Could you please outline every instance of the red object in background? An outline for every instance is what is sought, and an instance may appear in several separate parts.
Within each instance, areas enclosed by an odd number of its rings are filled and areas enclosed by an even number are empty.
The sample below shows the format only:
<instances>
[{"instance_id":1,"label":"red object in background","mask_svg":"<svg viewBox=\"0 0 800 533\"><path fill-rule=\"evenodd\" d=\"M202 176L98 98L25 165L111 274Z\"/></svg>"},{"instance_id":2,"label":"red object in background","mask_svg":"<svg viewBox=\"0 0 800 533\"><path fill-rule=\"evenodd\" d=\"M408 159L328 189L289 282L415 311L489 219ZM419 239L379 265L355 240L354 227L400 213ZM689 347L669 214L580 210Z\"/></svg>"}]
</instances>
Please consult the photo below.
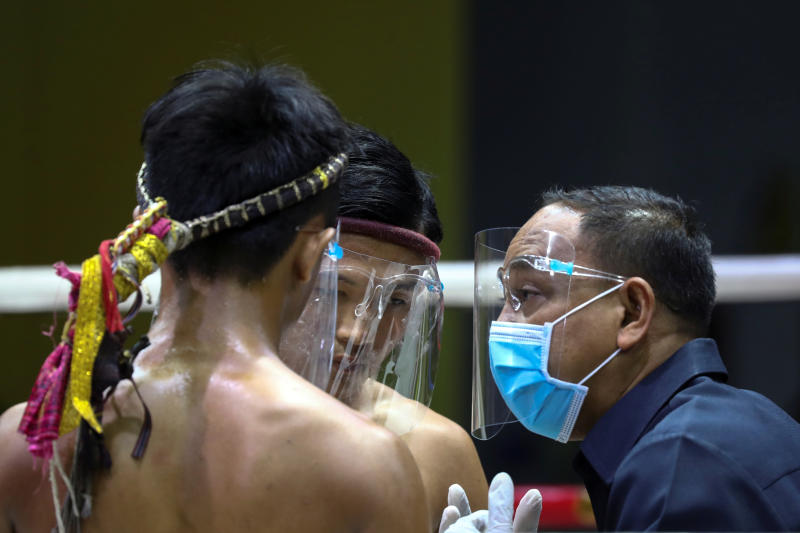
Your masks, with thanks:
<instances>
[{"instance_id":1,"label":"red object in background","mask_svg":"<svg viewBox=\"0 0 800 533\"><path fill-rule=\"evenodd\" d=\"M539 490L542 495L543 506L539 524L539 530L595 530L596 526L589 497L584 486L580 485L516 485L515 490L515 500L514 504L515 510L521 499L529 489L535 488Z\"/></svg>"}]
</instances>

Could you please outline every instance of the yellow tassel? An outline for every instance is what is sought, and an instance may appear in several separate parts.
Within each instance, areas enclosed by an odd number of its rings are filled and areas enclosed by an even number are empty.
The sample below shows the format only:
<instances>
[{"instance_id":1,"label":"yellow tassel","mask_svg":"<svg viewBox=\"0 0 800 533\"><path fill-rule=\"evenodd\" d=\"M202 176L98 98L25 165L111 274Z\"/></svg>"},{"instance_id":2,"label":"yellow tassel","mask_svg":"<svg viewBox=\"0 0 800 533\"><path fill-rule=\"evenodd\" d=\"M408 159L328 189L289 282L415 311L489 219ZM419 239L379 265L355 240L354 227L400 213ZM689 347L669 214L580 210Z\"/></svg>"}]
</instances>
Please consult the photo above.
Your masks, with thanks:
<instances>
[{"instance_id":1,"label":"yellow tassel","mask_svg":"<svg viewBox=\"0 0 800 533\"><path fill-rule=\"evenodd\" d=\"M83 262L78 305L76 312L73 352L69 377L59 430L60 436L77 428L82 417L97 433L102 433L102 428L94 413L91 403L93 365L106 328L106 317L102 295L102 272L100 255L96 255ZM147 211L147 216L129 227L116 241L115 248L122 251L132 238L136 238L129 251L136 261L137 278L140 283L165 260L169 252L166 245L151 233L140 233L151 225L155 216L166 210L166 203L162 201L156 207ZM127 279L121 271L116 271L113 280L119 302L125 301L138 287Z\"/></svg>"},{"instance_id":2,"label":"yellow tassel","mask_svg":"<svg viewBox=\"0 0 800 533\"><path fill-rule=\"evenodd\" d=\"M136 241L129 252L136 259L136 276L140 284L148 275L157 270L159 266L166 258L169 252L165 244L152 234L145 234ZM118 271L113 278L120 302L128 298L137 288L122 272Z\"/></svg>"},{"instance_id":3,"label":"yellow tassel","mask_svg":"<svg viewBox=\"0 0 800 533\"><path fill-rule=\"evenodd\" d=\"M105 329L105 317L102 301L102 280L100 256L96 255L82 263L82 276L78 301L70 376L59 430L59 434L64 434L77 428L81 418L85 419L95 431L102 434L102 428L96 418L91 405L92 374L93 366Z\"/></svg>"},{"instance_id":4,"label":"yellow tassel","mask_svg":"<svg viewBox=\"0 0 800 533\"><path fill-rule=\"evenodd\" d=\"M83 263L74 339L70 376L59 430L59 434L64 434L76 428L83 417L97 433L102 433L102 428L97 419L91 405L92 375L93 366L105 331L105 313L102 298L102 276L100 255L95 255ZM136 260L137 275L140 282L163 262L168 254L167 246L152 234L143 234L133 245L130 252ZM137 288L118 271L113 278L119 301L124 301Z\"/></svg>"}]
</instances>

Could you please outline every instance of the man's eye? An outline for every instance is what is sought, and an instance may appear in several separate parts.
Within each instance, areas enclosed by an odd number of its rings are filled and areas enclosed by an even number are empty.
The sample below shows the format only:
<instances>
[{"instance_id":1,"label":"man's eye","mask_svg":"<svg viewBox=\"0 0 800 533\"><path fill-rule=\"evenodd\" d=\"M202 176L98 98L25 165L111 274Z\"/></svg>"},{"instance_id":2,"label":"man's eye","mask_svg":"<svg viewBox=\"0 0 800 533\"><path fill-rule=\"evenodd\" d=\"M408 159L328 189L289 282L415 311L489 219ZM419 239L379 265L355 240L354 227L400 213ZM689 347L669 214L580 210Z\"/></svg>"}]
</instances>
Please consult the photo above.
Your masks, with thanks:
<instances>
[{"instance_id":1,"label":"man's eye","mask_svg":"<svg viewBox=\"0 0 800 533\"><path fill-rule=\"evenodd\" d=\"M515 296L521 301L526 301L530 298L536 297L541 295L541 292L537 289L529 287L525 287L515 291Z\"/></svg>"}]
</instances>

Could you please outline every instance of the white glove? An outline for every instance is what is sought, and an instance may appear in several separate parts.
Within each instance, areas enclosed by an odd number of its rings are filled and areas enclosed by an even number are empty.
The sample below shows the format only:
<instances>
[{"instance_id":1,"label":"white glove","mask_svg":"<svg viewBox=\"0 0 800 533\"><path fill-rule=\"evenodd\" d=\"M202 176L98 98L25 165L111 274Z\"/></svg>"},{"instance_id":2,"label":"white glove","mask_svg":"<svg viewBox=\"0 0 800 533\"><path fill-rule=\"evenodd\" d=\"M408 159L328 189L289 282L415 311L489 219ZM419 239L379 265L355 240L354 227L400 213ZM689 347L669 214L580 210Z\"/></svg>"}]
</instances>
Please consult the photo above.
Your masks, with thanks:
<instances>
[{"instance_id":1,"label":"white glove","mask_svg":"<svg viewBox=\"0 0 800 533\"><path fill-rule=\"evenodd\" d=\"M522 499L517 509L517 513L512 522L514 498L513 482L508 474L501 472L496 475L490 485L488 497L488 509L471 513L465 491L458 485L452 485L448 492L448 506L443 512L438 533L536 533L542 506L542 498L540 492L535 489L529 490Z\"/></svg>"},{"instance_id":2,"label":"white glove","mask_svg":"<svg viewBox=\"0 0 800 533\"><path fill-rule=\"evenodd\" d=\"M438 533L443 533L461 517L470 515L471 511L467 495L463 488L458 484L454 484L449 487L447 500L448 505L443 511Z\"/></svg>"}]
</instances>

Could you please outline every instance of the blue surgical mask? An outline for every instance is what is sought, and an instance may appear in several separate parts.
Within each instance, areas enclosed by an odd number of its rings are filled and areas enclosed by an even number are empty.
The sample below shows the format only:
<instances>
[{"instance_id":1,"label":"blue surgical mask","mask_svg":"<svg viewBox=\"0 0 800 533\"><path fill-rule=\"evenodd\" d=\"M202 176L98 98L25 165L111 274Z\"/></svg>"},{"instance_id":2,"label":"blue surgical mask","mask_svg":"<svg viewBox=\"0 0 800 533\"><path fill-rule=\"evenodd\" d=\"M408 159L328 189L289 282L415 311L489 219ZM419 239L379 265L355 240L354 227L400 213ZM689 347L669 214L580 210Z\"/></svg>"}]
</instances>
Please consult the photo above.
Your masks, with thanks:
<instances>
[{"instance_id":1,"label":"blue surgical mask","mask_svg":"<svg viewBox=\"0 0 800 533\"><path fill-rule=\"evenodd\" d=\"M556 379L549 374L548 364L552 334L554 325L591 303L617 290L623 284L619 284L576 307L552 322L548 322L543 325L495 321L491 324L489 336L489 350L490 366L496 385L509 409L528 430L563 443L568 441L588 390L584 383L620 352L619 348L577 384Z\"/></svg>"}]
</instances>

